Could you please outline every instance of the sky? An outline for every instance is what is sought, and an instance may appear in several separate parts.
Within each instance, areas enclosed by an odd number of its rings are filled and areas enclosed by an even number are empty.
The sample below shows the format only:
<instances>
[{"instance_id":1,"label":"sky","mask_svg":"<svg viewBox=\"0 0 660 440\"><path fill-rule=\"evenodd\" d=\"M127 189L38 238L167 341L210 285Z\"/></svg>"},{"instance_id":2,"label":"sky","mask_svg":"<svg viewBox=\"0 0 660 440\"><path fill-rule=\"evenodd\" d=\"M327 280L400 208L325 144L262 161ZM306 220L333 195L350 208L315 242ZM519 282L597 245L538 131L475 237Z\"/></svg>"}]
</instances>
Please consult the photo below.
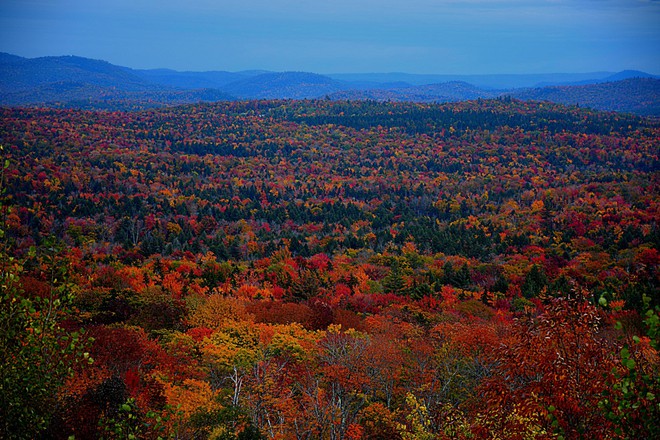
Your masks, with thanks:
<instances>
[{"instance_id":1,"label":"sky","mask_svg":"<svg viewBox=\"0 0 660 440\"><path fill-rule=\"evenodd\" d=\"M0 51L30 58L42 56L74 55L109 61L114 64L136 68L167 68L184 71L228 70L233 71L256 69L279 71L308 71L320 73L352 73L395 72L449 74L572 73L631 69L660 74L660 0L180 0L0 0Z\"/></svg>"}]
</instances>

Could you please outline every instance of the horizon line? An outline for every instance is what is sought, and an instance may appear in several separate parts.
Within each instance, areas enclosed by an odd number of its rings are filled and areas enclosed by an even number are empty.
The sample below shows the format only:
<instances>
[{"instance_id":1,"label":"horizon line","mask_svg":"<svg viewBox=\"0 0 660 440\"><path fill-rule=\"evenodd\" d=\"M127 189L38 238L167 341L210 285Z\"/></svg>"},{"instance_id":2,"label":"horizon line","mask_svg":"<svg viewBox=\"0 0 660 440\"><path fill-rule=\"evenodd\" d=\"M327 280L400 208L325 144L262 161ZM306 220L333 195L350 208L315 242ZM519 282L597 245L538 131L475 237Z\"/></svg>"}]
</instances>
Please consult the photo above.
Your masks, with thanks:
<instances>
[{"instance_id":1,"label":"horizon line","mask_svg":"<svg viewBox=\"0 0 660 440\"><path fill-rule=\"evenodd\" d=\"M615 74L632 71L660 77L660 74L633 68L626 68L619 70L602 70L576 71L571 72L567 71L553 71L518 73L511 72L503 73L446 73L436 72L414 73L403 71L367 71L353 72L341 71L323 72L311 70L300 70L296 69L286 70L273 70L261 68L250 68L238 70L210 69L212 70L181 70L169 67L135 67L119 64L100 58L95 58L72 54L56 55L47 55L32 57L23 56L8 52L0 51L0 53L28 60L33 60L45 58L63 58L68 57L85 59L95 61L104 62L117 67L146 71L153 70L166 70L181 73L206 73L217 72L238 73L251 72L274 73L310 73L327 76L340 75L399 75L422 76L468 76L472 77L479 76L523 76L546 75L576 75L599 74Z\"/></svg>"}]
</instances>

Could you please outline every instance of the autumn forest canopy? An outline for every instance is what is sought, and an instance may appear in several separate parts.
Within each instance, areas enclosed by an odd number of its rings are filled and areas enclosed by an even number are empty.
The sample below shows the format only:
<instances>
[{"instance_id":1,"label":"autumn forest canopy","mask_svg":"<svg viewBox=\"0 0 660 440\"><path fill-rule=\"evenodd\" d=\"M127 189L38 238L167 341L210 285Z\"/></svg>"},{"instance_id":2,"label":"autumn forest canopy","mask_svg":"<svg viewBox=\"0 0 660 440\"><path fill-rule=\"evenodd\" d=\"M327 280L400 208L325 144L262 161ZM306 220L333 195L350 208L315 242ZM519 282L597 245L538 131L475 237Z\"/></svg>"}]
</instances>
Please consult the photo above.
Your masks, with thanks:
<instances>
[{"instance_id":1,"label":"autumn forest canopy","mask_svg":"<svg viewBox=\"0 0 660 440\"><path fill-rule=\"evenodd\" d=\"M266 100L189 105L129 112L27 108L0 108L2 159L0 230L1 307L0 314L0 437L20 438L335 439L575 439L658 438L660 413L658 363L660 229L660 122L656 119L506 98L445 104L391 103L314 100Z\"/></svg>"}]
</instances>

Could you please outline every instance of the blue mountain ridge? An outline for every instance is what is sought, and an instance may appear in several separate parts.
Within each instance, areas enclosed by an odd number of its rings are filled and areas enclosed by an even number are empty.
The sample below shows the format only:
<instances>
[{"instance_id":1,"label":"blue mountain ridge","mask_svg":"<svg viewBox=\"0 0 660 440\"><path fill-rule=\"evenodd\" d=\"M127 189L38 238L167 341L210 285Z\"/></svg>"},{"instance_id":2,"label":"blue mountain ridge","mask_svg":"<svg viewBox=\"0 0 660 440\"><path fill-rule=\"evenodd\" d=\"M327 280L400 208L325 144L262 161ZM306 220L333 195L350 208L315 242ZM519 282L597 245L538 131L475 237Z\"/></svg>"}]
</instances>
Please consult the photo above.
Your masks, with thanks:
<instances>
[{"instance_id":1,"label":"blue mountain ridge","mask_svg":"<svg viewBox=\"0 0 660 440\"><path fill-rule=\"evenodd\" d=\"M505 95L519 99L542 100L589 106L603 110L625 111L654 115L660 114L658 100L660 80L658 76L638 71L540 74L488 75L432 75L396 73L335 74L325 75L307 72L273 72L260 70L236 72L222 71L195 72L166 69L134 69L114 65L106 61L73 56L51 56L30 59L0 52L0 105L11 106L37 105L94 108L126 107L126 103L132 102L137 108L221 100L250 99L308 99L323 98L357 100L362 99L428 102L443 102L495 97Z\"/></svg>"}]
</instances>

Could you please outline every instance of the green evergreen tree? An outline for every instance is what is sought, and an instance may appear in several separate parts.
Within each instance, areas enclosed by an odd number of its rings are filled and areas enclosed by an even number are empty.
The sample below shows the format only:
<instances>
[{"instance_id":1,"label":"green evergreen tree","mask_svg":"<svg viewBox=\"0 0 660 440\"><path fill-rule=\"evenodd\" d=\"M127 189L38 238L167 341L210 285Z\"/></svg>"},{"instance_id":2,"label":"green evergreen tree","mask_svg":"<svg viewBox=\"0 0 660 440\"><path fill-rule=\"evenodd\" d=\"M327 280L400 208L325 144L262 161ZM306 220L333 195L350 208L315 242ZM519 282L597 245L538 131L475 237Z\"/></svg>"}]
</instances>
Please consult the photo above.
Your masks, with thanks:
<instances>
[{"instance_id":1,"label":"green evergreen tree","mask_svg":"<svg viewBox=\"0 0 660 440\"><path fill-rule=\"evenodd\" d=\"M521 289L522 293L525 298L532 298L538 296L544 288L548 287L548 280L544 270L537 265L533 265L531 269L526 276Z\"/></svg>"}]
</instances>

